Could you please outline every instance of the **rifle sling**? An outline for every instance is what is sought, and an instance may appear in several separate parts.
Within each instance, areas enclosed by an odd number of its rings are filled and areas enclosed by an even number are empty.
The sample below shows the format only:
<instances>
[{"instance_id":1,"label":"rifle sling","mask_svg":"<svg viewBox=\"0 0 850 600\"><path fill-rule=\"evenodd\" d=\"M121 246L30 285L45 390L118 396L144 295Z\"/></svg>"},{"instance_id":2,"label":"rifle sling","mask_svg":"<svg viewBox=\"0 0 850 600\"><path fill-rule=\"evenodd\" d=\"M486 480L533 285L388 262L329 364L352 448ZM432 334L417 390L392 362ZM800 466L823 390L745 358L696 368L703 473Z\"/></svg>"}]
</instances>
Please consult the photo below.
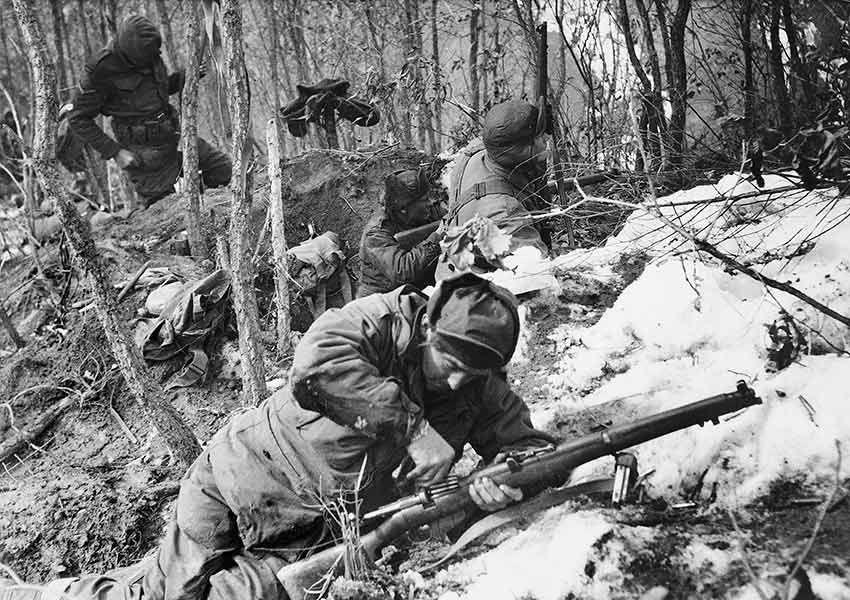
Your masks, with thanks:
<instances>
[{"instance_id":1,"label":"rifle sling","mask_svg":"<svg viewBox=\"0 0 850 600\"><path fill-rule=\"evenodd\" d=\"M567 500L578 496L596 493L611 493L614 485L614 478L602 478L570 486L548 490L529 501L520 503L489 515L470 526L439 560L421 569L419 573L425 573L443 564L471 543L494 530L519 518L561 504Z\"/></svg>"}]
</instances>

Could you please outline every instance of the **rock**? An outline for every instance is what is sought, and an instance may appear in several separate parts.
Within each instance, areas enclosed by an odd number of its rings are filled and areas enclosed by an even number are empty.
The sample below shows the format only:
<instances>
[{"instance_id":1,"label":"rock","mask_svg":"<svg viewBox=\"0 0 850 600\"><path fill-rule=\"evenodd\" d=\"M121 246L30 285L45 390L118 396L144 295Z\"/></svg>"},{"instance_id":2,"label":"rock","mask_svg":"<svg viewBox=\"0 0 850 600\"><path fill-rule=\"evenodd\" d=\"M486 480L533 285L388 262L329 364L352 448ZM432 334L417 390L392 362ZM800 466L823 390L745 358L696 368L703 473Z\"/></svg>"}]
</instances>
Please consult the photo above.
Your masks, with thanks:
<instances>
[{"instance_id":1,"label":"rock","mask_svg":"<svg viewBox=\"0 0 850 600\"><path fill-rule=\"evenodd\" d=\"M90 217L90 222L92 229L98 229L108 225L113 222L115 218L113 214L103 211L97 211Z\"/></svg>"}]
</instances>

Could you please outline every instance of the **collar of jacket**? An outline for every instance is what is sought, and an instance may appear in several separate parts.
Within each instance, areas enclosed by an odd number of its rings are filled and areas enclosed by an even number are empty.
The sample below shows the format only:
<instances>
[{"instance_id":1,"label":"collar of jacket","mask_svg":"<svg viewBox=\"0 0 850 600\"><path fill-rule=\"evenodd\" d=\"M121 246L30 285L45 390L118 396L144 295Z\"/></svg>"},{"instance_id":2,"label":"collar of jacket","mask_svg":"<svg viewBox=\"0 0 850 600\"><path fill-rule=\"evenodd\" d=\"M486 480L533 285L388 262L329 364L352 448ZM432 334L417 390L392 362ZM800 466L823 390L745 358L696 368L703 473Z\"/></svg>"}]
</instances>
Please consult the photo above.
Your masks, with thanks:
<instances>
[{"instance_id":1,"label":"collar of jacket","mask_svg":"<svg viewBox=\"0 0 850 600\"><path fill-rule=\"evenodd\" d=\"M141 67L137 66L130 61L122 50L119 49L115 40L109 47L110 51L117 60L118 58L120 68L124 71L129 72L130 71L144 75L151 75L155 73L154 63L148 66Z\"/></svg>"},{"instance_id":2,"label":"collar of jacket","mask_svg":"<svg viewBox=\"0 0 850 600\"><path fill-rule=\"evenodd\" d=\"M380 219L380 226L388 230L394 234L406 230L404 228L391 218L385 208Z\"/></svg>"}]
</instances>

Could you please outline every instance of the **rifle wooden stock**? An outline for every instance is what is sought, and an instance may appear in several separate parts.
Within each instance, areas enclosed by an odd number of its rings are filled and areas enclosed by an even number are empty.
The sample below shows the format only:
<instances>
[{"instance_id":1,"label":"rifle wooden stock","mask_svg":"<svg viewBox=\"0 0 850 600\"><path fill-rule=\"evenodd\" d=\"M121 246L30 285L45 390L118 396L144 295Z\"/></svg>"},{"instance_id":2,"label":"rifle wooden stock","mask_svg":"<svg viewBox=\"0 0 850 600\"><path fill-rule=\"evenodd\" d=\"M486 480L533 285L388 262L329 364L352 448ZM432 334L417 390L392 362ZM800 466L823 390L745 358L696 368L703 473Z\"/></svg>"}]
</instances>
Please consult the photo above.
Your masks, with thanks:
<instances>
[{"instance_id":1,"label":"rifle wooden stock","mask_svg":"<svg viewBox=\"0 0 850 600\"><path fill-rule=\"evenodd\" d=\"M607 455L613 455L628 448L694 425L702 425L706 422L719 423L719 416L762 403L753 391L741 380L734 392L714 396L622 425L616 426L563 443L547 452L534 454L521 460L508 460L479 469L460 481L457 488L445 494L433 497L433 502L427 506L417 505L396 512L374 530L361 538L362 551L373 560L381 549L404 533L422 525L436 521L445 516L470 509L475 506L468 493L469 484L481 477L489 477L497 483L521 488L533 484L537 487L542 483L548 486L561 485L577 466ZM320 579L341 562L340 558L346 549L341 543L305 559L282 568L277 575L291 600L301 600L311 597L307 590L313 588Z\"/></svg>"},{"instance_id":2,"label":"rifle wooden stock","mask_svg":"<svg viewBox=\"0 0 850 600\"><path fill-rule=\"evenodd\" d=\"M409 250L420 243L437 230L442 220L437 220L418 227L402 231L394 234L394 237L401 246Z\"/></svg>"}]
</instances>

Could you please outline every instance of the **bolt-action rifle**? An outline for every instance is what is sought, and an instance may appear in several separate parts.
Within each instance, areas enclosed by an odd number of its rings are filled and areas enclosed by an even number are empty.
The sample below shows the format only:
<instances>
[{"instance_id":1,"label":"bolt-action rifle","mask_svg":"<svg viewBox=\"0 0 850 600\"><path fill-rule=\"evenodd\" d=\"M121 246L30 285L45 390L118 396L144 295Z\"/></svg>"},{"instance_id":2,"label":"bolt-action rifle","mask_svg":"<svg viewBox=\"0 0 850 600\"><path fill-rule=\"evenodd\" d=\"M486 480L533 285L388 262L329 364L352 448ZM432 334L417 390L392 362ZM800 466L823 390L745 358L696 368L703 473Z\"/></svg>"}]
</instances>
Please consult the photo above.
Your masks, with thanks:
<instances>
[{"instance_id":1,"label":"bolt-action rifle","mask_svg":"<svg viewBox=\"0 0 850 600\"><path fill-rule=\"evenodd\" d=\"M474 504L468 493L471 483L481 477L489 477L496 483L520 488L562 485L575 467L607 455L614 455L628 448L694 425L702 425L707 422L719 424L719 417L761 403L755 392L740 380L734 392L717 395L673 409L587 435L558 445L532 449L510 455L502 462L484 467L463 478L451 478L366 514L365 519L388 517L372 531L360 538L360 549L370 560L374 560L382 548L403 534L418 527L473 508ZM316 596L317 583L342 563L341 559L348 550L348 545L339 544L281 569L277 574L291 600L301 600Z\"/></svg>"}]
</instances>

